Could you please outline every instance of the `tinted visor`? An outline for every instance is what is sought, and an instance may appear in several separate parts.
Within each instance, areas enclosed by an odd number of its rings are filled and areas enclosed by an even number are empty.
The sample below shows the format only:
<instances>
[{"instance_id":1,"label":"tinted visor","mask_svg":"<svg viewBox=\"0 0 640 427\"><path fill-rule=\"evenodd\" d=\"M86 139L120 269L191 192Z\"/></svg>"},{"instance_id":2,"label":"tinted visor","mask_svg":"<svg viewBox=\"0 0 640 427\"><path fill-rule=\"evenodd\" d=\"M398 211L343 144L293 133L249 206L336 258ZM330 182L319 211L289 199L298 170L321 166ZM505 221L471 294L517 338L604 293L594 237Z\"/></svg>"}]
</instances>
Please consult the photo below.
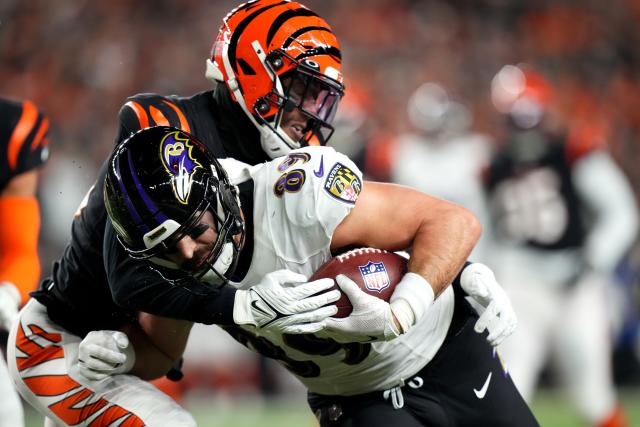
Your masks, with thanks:
<instances>
[{"instance_id":1,"label":"tinted visor","mask_svg":"<svg viewBox=\"0 0 640 427\"><path fill-rule=\"evenodd\" d=\"M283 74L279 78L282 85L282 93L278 93L276 82L274 80L274 88L267 98L270 103L278 108L276 114L267 120L271 127L277 128L286 123L285 113L290 113L297 108L303 115L305 119L305 126L301 129L299 138L294 138L301 146L312 145L325 145L334 130L332 124L336 114L339 102L344 93L344 89L342 84L322 74L307 64L297 61L297 67ZM289 61L296 61L283 53Z\"/></svg>"}]
</instances>

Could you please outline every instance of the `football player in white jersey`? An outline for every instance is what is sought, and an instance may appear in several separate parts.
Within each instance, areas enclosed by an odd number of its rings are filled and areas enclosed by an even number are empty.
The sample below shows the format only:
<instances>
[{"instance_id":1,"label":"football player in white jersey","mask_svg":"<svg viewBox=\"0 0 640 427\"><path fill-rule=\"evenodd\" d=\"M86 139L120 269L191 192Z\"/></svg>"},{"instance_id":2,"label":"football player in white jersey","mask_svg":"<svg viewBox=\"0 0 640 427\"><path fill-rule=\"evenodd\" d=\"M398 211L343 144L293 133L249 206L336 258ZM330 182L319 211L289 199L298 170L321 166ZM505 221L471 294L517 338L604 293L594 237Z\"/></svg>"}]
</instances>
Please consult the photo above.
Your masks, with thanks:
<instances>
[{"instance_id":1,"label":"football player in white jersey","mask_svg":"<svg viewBox=\"0 0 640 427\"><path fill-rule=\"evenodd\" d=\"M322 425L369 425L443 426L458 425L537 426L537 422L515 388L492 346L514 330L516 320L507 298L486 266L471 263L456 277L480 232L475 216L457 206L404 187L363 181L359 169L346 157L327 147L307 147L292 151L289 155L254 167L231 160L217 161L197 139L177 129L161 127L141 131L123 143L111 158L105 185L105 198L114 233L131 258L148 261L140 266L155 270L176 286L185 286L184 276L217 286L234 289L233 324L221 325L238 341L268 357L278 360L308 388L310 405ZM288 328L288 301L246 286L264 277L296 273L308 277L335 253L352 246L370 246L390 250L410 249L409 270L395 289L389 303L364 293L344 275L336 280L355 308L344 320L317 316ZM90 353L81 369L88 373L107 373L124 358L114 345ZM169 319L145 316L142 321L143 329L171 355L184 341L162 339ZM433 270L440 254L424 250L434 242L464 258L445 259L444 269ZM480 319L464 299L467 294L488 308ZM433 218L445 219L447 229L433 228ZM489 328L488 341L479 333Z\"/></svg>"}]
</instances>

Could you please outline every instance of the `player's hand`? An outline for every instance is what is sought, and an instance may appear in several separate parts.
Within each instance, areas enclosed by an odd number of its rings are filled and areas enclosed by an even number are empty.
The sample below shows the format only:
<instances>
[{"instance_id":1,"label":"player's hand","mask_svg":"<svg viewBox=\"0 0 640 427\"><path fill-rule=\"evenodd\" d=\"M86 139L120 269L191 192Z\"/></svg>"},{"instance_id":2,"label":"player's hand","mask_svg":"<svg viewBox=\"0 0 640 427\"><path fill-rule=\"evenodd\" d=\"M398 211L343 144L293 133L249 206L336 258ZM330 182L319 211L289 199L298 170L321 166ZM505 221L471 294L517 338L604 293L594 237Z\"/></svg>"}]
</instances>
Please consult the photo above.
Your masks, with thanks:
<instances>
[{"instance_id":1,"label":"player's hand","mask_svg":"<svg viewBox=\"0 0 640 427\"><path fill-rule=\"evenodd\" d=\"M510 300L503 289L497 282L493 273L486 265L479 263L472 263L463 270L460 281L461 286L465 292L482 306L486 308L481 314L475 325L475 331L482 334L487 328L489 333L487 337L488 342L493 346L497 346L507 337L513 333L517 326L517 318L511 304Z\"/></svg>"},{"instance_id":2,"label":"player's hand","mask_svg":"<svg viewBox=\"0 0 640 427\"><path fill-rule=\"evenodd\" d=\"M241 325L252 325L261 330L271 329L281 333L298 334L319 332L323 327L322 321L337 312L337 307L333 303L340 298L340 293L337 289L328 291L334 284L333 279L322 279L307 283L307 278L303 275L286 270L280 270L268 274L257 284L246 290L240 290L236 292L233 315L235 323Z\"/></svg>"},{"instance_id":3,"label":"player's hand","mask_svg":"<svg viewBox=\"0 0 640 427\"><path fill-rule=\"evenodd\" d=\"M99 330L90 332L82 341L79 346L79 370L82 375L91 380L101 380L109 376L126 373L132 369L135 363L135 351L126 334L120 331Z\"/></svg>"},{"instance_id":4,"label":"player's hand","mask_svg":"<svg viewBox=\"0 0 640 427\"><path fill-rule=\"evenodd\" d=\"M9 330L18 316L18 310L21 299L20 294L15 285L9 282L0 282L0 328L3 329Z\"/></svg>"},{"instance_id":5,"label":"player's hand","mask_svg":"<svg viewBox=\"0 0 640 427\"><path fill-rule=\"evenodd\" d=\"M368 294L361 290L356 283L344 275L338 275L335 281L348 298L353 307L351 314L344 318L328 318L324 321L325 329L323 335L330 337L339 342L364 342L382 340L390 340L400 335L400 331L394 320L390 304L383 300Z\"/></svg>"}]
</instances>

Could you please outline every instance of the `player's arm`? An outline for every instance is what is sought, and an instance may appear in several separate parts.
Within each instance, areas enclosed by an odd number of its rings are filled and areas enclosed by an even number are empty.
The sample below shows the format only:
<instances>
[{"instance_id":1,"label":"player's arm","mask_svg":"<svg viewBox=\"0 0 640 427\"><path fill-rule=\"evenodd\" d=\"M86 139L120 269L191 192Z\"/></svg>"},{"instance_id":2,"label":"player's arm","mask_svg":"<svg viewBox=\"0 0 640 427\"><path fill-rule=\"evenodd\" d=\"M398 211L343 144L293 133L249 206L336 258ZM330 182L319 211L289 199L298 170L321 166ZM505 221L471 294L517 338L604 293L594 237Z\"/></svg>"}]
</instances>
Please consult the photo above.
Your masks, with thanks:
<instances>
[{"instance_id":1,"label":"player's arm","mask_svg":"<svg viewBox=\"0 0 640 427\"><path fill-rule=\"evenodd\" d=\"M395 251L400 250L411 249L411 257L409 261L409 271L422 276L432 287L436 296L448 286L461 269L478 239L481 231L480 223L472 213L463 207L400 185L371 182L366 181L354 207L335 230L331 246L332 250L353 245L368 246Z\"/></svg>"},{"instance_id":2,"label":"player's arm","mask_svg":"<svg viewBox=\"0 0 640 427\"><path fill-rule=\"evenodd\" d=\"M104 238L104 260L111 292L115 302L124 307L161 316L207 324L230 325L237 324L276 329L288 333L313 333L321 328L321 320L336 313L336 306L326 306L340 297L338 290L325 292L333 285L333 280L325 279L307 283L305 276L282 269L265 275L260 282L245 290L237 290L231 286L215 287L184 276L179 286L174 284L147 263L130 258L117 240L111 222L107 221ZM268 304L273 310L259 310L260 304ZM290 286L296 282L299 286Z\"/></svg>"},{"instance_id":3,"label":"player's arm","mask_svg":"<svg viewBox=\"0 0 640 427\"><path fill-rule=\"evenodd\" d=\"M40 273L40 267L37 249L38 235L40 223L39 205L35 195L38 182L38 171L32 170L18 175L11 179L0 195L0 282L11 282L19 289L23 303L28 297L28 293L34 289Z\"/></svg>"},{"instance_id":4,"label":"player's arm","mask_svg":"<svg viewBox=\"0 0 640 427\"><path fill-rule=\"evenodd\" d=\"M38 171L32 170L18 175L12 178L0 194L0 326L8 326L17 313L18 306L28 299L28 293L34 289L41 273L37 249L38 237L40 222L39 205L35 196L38 180Z\"/></svg>"},{"instance_id":5,"label":"player's arm","mask_svg":"<svg viewBox=\"0 0 640 427\"><path fill-rule=\"evenodd\" d=\"M169 371L182 356L185 350L190 330L193 324L192 322L153 315L146 313L139 313L139 325L132 326L124 330L132 341L136 354L136 362L133 367L131 373L143 379L154 379L166 375Z\"/></svg>"},{"instance_id":6,"label":"player's arm","mask_svg":"<svg viewBox=\"0 0 640 427\"><path fill-rule=\"evenodd\" d=\"M621 169L610 155L602 150L597 150L577 160L572 169L572 177L581 199L594 215L594 221L587 236L584 247L584 258L588 268L600 274L611 274L626 252L633 243L639 224L638 211L632 187ZM606 183L606 191L602 191L603 183Z\"/></svg>"},{"instance_id":7,"label":"player's arm","mask_svg":"<svg viewBox=\"0 0 640 427\"><path fill-rule=\"evenodd\" d=\"M198 323L229 325L233 325L233 308L236 289L230 286L215 287L188 277L183 278L182 286L176 286L156 268L152 267L148 263L130 258L118 241L111 222L107 220L104 236L103 259L113 299L120 306L136 311L141 311L160 316L182 319Z\"/></svg>"},{"instance_id":8,"label":"player's arm","mask_svg":"<svg viewBox=\"0 0 640 427\"><path fill-rule=\"evenodd\" d=\"M328 331L341 340L357 340L361 337L370 336L382 339L392 339L407 331L422 318L433 302L435 297L449 285L463 266L480 235L481 229L479 222L471 212L457 205L424 194L406 187L390 184L366 182L352 210L337 227L333 235L331 246L332 250L350 246L369 246L390 250L411 249L412 254L408 266L409 270L397 285L388 303L365 294L352 281L341 275L336 279L343 292L347 294L354 307L352 314L344 319L327 319L324 323Z\"/></svg>"},{"instance_id":9,"label":"player's arm","mask_svg":"<svg viewBox=\"0 0 640 427\"><path fill-rule=\"evenodd\" d=\"M109 376L121 374L131 374L146 380L159 378L167 374L175 364L181 358L187 343L189 332L192 326L191 322L155 316L147 313L139 313L139 324L127 325L119 331L100 330L90 332L79 345L79 370L82 375L93 380L101 380Z\"/></svg>"}]
</instances>

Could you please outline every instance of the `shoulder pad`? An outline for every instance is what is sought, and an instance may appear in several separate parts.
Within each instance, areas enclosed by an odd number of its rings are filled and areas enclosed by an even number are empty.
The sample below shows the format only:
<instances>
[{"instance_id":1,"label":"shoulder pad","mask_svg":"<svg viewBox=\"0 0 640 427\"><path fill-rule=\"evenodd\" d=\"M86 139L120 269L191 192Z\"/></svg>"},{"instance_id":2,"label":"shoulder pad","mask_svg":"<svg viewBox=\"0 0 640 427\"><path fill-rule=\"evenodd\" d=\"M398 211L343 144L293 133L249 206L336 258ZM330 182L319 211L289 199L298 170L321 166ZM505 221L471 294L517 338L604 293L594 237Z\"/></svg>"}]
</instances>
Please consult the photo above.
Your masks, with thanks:
<instances>
[{"instance_id":1,"label":"shoulder pad","mask_svg":"<svg viewBox=\"0 0 640 427\"><path fill-rule=\"evenodd\" d=\"M0 113L4 119L0 131L0 139L3 145L2 150L11 174L15 175L33 169L46 161L48 157L48 141L49 120L38 108L33 102L27 100L22 102L3 102Z\"/></svg>"},{"instance_id":2,"label":"shoulder pad","mask_svg":"<svg viewBox=\"0 0 640 427\"><path fill-rule=\"evenodd\" d=\"M144 93L146 94L139 94L129 97L121 109L119 114L121 125L125 127L130 133L136 130L159 125L176 127L188 132L191 132L190 126L185 113L175 97L167 97L155 94Z\"/></svg>"},{"instance_id":3,"label":"shoulder pad","mask_svg":"<svg viewBox=\"0 0 640 427\"><path fill-rule=\"evenodd\" d=\"M325 196L340 202L350 204L354 204L362 189L362 174L358 167L345 155L334 150L333 148L324 146L314 146L312 147L306 147L292 151L289 155L285 157L279 168L298 158L304 157L308 157L308 160L303 162L298 166L304 169L309 180L317 181L313 186L322 186L321 192Z\"/></svg>"},{"instance_id":4,"label":"shoulder pad","mask_svg":"<svg viewBox=\"0 0 640 427\"><path fill-rule=\"evenodd\" d=\"M286 156L274 160L269 163L269 177L271 190L275 204L281 207L289 221L298 226L320 226L329 237L335 228L354 206L362 187L362 175L356 165L344 155L329 147L306 147L292 151Z\"/></svg>"}]
</instances>

